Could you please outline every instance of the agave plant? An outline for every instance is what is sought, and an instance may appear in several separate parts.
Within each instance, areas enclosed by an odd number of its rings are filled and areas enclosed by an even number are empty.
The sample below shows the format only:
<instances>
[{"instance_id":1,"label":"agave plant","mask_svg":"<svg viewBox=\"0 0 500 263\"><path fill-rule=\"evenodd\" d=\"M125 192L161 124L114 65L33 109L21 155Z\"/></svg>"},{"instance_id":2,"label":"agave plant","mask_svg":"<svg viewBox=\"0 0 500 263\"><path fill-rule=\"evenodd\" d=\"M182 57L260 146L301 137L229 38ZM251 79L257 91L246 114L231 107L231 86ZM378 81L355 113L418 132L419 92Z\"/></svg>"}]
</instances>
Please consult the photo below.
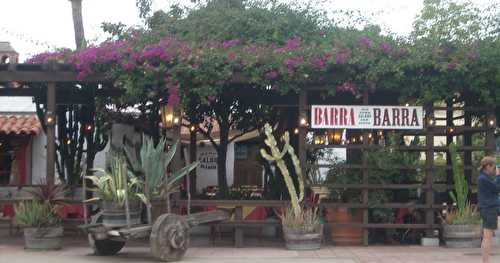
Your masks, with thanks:
<instances>
[{"instance_id":1,"label":"agave plant","mask_svg":"<svg viewBox=\"0 0 500 263\"><path fill-rule=\"evenodd\" d=\"M141 200L144 203L148 203L147 197L143 194L144 182L134 175L126 170L123 158L119 157L114 157L111 163L111 168L109 172L101 169L95 169L92 171L97 172L102 174L100 175L85 176L90 179L96 187L90 190L97 193L97 197L87 201L100 200L107 201L115 203L121 206L125 206L125 196L127 192L129 199ZM123 173L127 173L126 179L127 189L125 189Z\"/></svg>"},{"instance_id":2,"label":"agave plant","mask_svg":"<svg viewBox=\"0 0 500 263\"><path fill-rule=\"evenodd\" d=\"M179 180L196 168L199 162L194 162L167 176L167 170L168 166L172 160L179 143L177 142L165 153L166 143L166 138L161 138L159 142L156 146L151 138L143 136L143 143L139 151L139 148L124 147L125 155L131 171L135 176L139 177L144 176L146 179L148 192L148 196L152 197L159 196L165 196L174 191L178 184ZM139 156L139 158L133 158L133 156Z\"/></svg>"},{"instance_id":3,"label":"agave plant","mask_svg":"<svg viewBox=\"0 0 500 263\"><path fill-rule=\"evenodd\" d=\"M45 202L33 201L26 201L21 203L15 207L16 215L15 219L18 224L27 227L35 227L37 228L58 226L61 222L59 217L57 214L56 207L50 204Z\"/></svg>"}]
</instances>

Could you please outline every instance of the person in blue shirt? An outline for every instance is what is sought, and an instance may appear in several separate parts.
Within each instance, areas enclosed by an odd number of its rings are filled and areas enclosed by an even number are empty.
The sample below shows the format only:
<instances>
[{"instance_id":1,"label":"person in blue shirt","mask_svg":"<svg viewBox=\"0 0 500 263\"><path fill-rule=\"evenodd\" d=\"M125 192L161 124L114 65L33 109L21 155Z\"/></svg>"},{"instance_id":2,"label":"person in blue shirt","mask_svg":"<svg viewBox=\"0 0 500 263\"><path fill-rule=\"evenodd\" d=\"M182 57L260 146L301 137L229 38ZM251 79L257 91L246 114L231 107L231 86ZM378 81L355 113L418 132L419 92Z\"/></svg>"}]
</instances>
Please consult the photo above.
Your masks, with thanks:
<instances>
[{"instance_id":1,"label":"person in blue shirt","mask_svg":"<svg viewBox=\"0 0 500 263\"><path fill-rule=\"evenodd\" d=\"M485 263L489 263L490 254L492 239L494 235L494 231L498 229L498 210L500 205L498 196L500 192L500 182L496 167L496 159L490 156L486 156L481 160L480 167L480 174L477 180L478 203L483 224L483 238L481 246L483 262ZM494 176L498 176L495 181Z\"/></svg>"}]
</instances>

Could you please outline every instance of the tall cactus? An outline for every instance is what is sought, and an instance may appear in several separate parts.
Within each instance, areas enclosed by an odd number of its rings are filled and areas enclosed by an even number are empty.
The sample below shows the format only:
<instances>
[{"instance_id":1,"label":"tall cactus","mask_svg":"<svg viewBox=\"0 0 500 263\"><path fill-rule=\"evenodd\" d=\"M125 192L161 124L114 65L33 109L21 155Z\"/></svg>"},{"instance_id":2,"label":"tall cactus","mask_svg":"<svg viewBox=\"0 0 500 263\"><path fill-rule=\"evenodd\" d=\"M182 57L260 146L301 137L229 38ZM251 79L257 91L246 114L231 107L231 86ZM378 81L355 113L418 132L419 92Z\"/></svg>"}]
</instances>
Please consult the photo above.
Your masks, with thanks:
<instances>
[{"instance_id":1,"label":"tall cactus","mask_svg":"<svg viewBox=\"0 0 500 263\"><path fill-rule=\"evenodd\" d=\"M267 153L265 149L261 149L260 152L263 158L270 162L276 162L282 174L290 196L291 198L291 203L294 214L294 216L298 216L302 215L302 208L301 203L304 198L304 180L299 160L295 154L293 147L290 144L289 132L285 132L281 139L284 143L284 146L282 150L278 148L276 139L272 133L273 131L269 124L265 124L264 131L266 136L265 143L270 149L270 154ZM284 158L287 153L291 156L295 171L298 177L299 187L299 193L297 193L294 183L284 160Z\"/></svg>"}]
</instances>

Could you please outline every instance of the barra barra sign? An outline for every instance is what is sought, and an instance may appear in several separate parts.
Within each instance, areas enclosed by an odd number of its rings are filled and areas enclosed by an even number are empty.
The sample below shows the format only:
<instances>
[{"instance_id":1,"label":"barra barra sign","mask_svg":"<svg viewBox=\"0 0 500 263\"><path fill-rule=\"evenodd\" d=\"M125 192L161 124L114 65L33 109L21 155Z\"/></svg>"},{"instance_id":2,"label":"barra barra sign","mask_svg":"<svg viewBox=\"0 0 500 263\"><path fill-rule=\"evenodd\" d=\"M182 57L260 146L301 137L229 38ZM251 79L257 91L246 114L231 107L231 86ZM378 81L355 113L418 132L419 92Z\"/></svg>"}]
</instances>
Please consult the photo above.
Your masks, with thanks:
<instances>
[{"instance_id":1,"label":"barra barra sign","mask_svg":"<svg viewBox=\"0 0 500 263\"><path fill-rule=\"evenodd\" d=\"M327 129L332 128L369 129L423 129L424 112L422 107L418 106L362 106L340 105L313 105L311 109L311 123L312 128L323 128Z\"/></svg>"}]
</instances>

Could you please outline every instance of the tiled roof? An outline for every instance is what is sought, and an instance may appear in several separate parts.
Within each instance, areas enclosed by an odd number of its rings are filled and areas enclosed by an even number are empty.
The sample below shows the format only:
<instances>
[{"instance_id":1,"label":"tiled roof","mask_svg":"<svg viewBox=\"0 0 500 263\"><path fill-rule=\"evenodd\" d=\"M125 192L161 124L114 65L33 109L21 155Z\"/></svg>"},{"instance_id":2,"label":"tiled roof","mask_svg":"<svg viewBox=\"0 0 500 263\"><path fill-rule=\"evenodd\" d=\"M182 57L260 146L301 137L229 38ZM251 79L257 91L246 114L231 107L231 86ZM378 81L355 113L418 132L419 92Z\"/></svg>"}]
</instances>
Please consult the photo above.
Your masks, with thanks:
<instances>
[{"instance_id":1,"label":"tiled roof","mask_svg":"<svg viewBox=\"0 0 500 263\"><path fill-rule=\"evenodd\" d=\"M9 135L9 134L22 135L20 134L27 135L38 135L41 129L41 125L36 115L4 115L0 114L0 134L4 134Z\"/></svg>"},{"instance_id":2,"label":"tiled roof","mask_svg":"<svg viewBox=\"0 0 500 263\"><path fill-rule=\"evenodd\" d=\"M12 47L10 44L10 42L0 41L0 52L9 53L17 53Z\"/></svg>"}]
</instances>

